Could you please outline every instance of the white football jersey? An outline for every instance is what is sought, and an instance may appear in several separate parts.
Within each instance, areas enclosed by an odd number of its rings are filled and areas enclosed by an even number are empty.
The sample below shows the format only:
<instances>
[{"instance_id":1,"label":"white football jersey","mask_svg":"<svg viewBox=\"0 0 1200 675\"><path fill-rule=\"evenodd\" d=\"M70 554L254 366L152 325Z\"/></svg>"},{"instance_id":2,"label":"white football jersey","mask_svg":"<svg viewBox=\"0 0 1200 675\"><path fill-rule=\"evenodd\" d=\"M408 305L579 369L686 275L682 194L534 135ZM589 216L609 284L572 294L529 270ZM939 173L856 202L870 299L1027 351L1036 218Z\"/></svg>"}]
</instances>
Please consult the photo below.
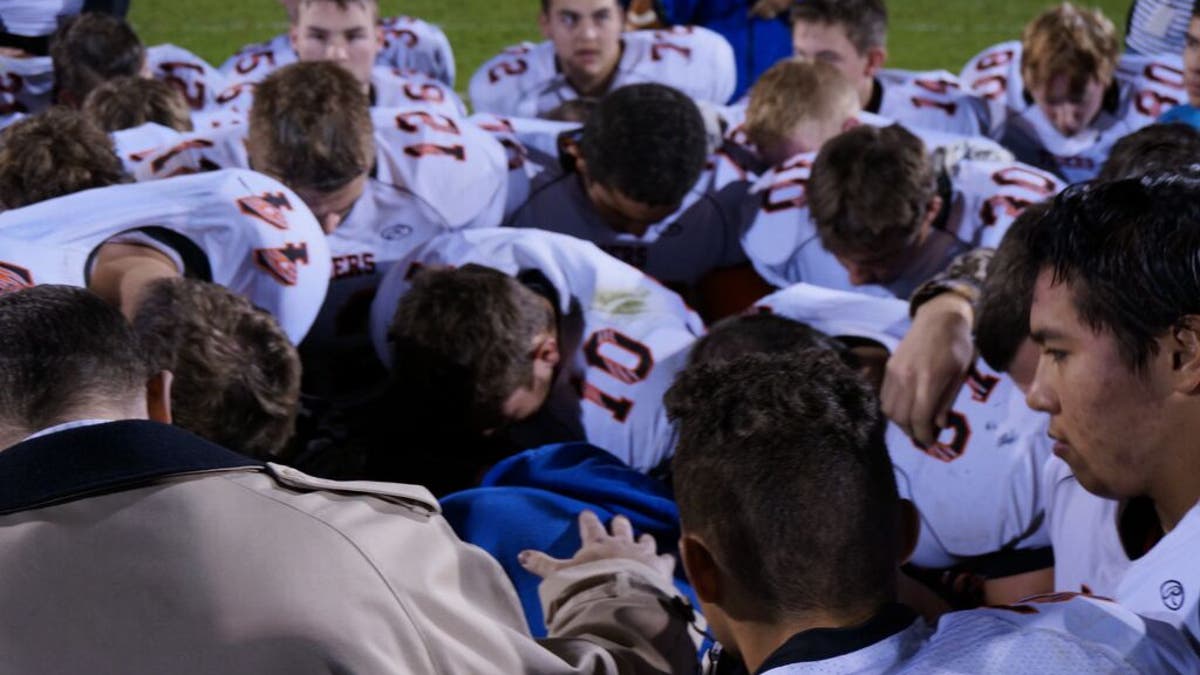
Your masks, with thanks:
<instances>
[{"instance_id":1,"label":"white football jersey","mask_svg":"<svg viewBox=\"0 0 1200 675\"><path fill-rule=\"evenodd\" d=\"M0 56L0 121L7 119L11 122L16 114L36 113L50 106L53 98L54 78L53 67L50 57L15 58ZM0 122L0 126L8 125Z\"/></svg>"},{"instance_id":2,"label":"white football jersey","mask_svg":"<svg viewBox=\"0 0 1200 675\"><path fill-rule=\"evenodd\" d=\"M866 111L892 119L910 129L922 128L968 136L984 135L988 128L988 110L984 101L964 90L955 76L945 71L916 72L888 69L879 72L876 78L876 97L865 106Z\"/></svg>"},{"instance_id":3,"label":"white football jersey","mask_svg":"<svg viewBox=\"0 0 1200 675\"><path fill-rule=\"evenodd\" d=\"M376 107L422 107L437 113L457 117L467 115L467 109L460 97L450 87L419 72L377 66L372 69L371 82L371 106ZM247 115L253 103L256 81L243 81L232 84L217 97L222 110Z\"/></svg>"},{"instance_id":4,"label":"white football jersey","mask_svg":"<svg viewBox=\"0 0 1200 675\"><path fill-rule=\"evenodd\" d=\"M383 19L381 23L385 44L375 61L378 66L422 73L450 87L455 85L455 62L450 43L442 30L437 26L412 17L398 16ZM257 82L275 70L297 61L298 57L292 46L289 35L285 33L265 42L246 46L223 64L220 69L232 82Z\"/></svg>"},{"instance_id":5,"label":"white football jersey","mask_svg":"<svg viewBox=\"0 0 1200 675\"><path fill-rule=\"evenodd\" d=\"M1049 527L1055 553L1055 587L1069 590L1083 590L1115 599L1140 614L1153 617L1178 627L1185 626L1195 638L1200 638L1200 570L1196 569L1195 558L1200 552L1200 505L1193 507L1174 529L1136 560L1131 559L1122 542L1120 534L1121 503L1089 493L1077 481L1066 462L1051 456L1046 463L1044 489L1048 497Z\"/></svg>"},{"instance_id":6,"label":"white football jersey","mask_svg":"<svg viewBox=\"0 0 1200 675\"><path fill-rule=\"evenodd\" d=\"M569 429L581 430L586 439L639 471L649 471L671 456L675 436L661 402L697 336L703 333L703 323L678 296L632 267L610 257L590 243L572 237L540 231L496 228L459 231L433 238L392 269L382 283L371 309L371 335L379 358L390 363L387 332L400 297L406 292L411 271L422 266L460 266L474 262L513 275L525 269L538 269L556 289L563 323L559 343L564 362L547 404L554 417Z\"/></svg>"},{"instance_id":7,"label":"white football jersey","mask_svg":"<svg viewBox=\"0 0 1200 675\"><path fill-rule=\"evenodd\" d=\"M907 298L922 283L944 269L954 257L973 248L997 246L1014 218L1028 206L1058 193L1065 185L1050 174L1019 163L965 158L941 167L943 209L918 257L910 261L894 281L882 285L853 286L845 268L824 248L808 212L806 188L816 153L800 154L767 172L755 183L743 204L743 222L750 223L742 237L744 249L760 275L779 288L802 282L870 294Z\"/></svg>"},{"instance_id":8,"label":"white football jersey","mask_svg":"<svg viewBox=\"0 0 1200 675\"><path fill-rule=\"evenodd\" d=\"M206 111L220 108L223 104L219 99L229 86L226 77L198 56L187 50L174 45L166 44L146 48L146 66L152 77L167 83L179 91L193 111Z\"/></svg>"},{"instance_id":9,"label":"white football jersey","mask_svg":"<svg viewBox=\"0 0 1200 675\"><path fill-rule=\"evenodd\" d=\"M81 287L85 285L85 272L90 251L80 247L59 246L30 242L0 234L0 295L44 284L61 284Z\"/></svg>"},{"instance_id":10,"label":"white football jersey","mask_svg":"<svg viewBox=\"0 0 1200 675\"><path fill-rule=\"evenodd\" d=\"M945 614L939 618L936 631L916 654L900 667L887 672L919 674L942 673L1011 673L1057 675L1071 673L1200 673L1200 660L1183 635L1165 623L1140 615L1135 610L1108 600L1069 593L1058 593L1030 598L1015 606L982 608Z\"/></svg>"},{"instance_id":11,"label":"white football jersey","mask_svg":"<svg viewBox=\"0 0 1200 675\"><path fill-rule=\"evenodd\" d=\"M968 89L987 101L990 109L991 128L988 133L1014 152L1020 161L1054 172L1072 183L1093 179L1097 174L1117 140L1156 121L1166 110L1187 100L1183 87L1182 65L1178 57L1169 55L1154 57L1123 57L1112 88L1106 96L1101 112L1089 127L1070 137L1065 136L1052 125L1030 96L1021 75L1022 45L1018 40L993 46L971 59L962 70L961 80Z\"/></svg>"},{"instance_id":12,"label":"white football jersey","mask_svg":"<svg viewBox=\"0 0 1200 675\"><path fill-rule=\"evenodd\" d=\"M0 7L0 29L16 35L27 36L50 36L57 30L60 19L77 14L83 9L84 0L6 0Z\"/></svg>"},{"instance_id":13,"label":"white football jersey","mask_svg":"<svg viewBox=\"0 0 1200 675\"><path fill-rule=\"evenodd\" d=\"M418 108L388 109L376 108L371 110L375 128L376 158L372 176L382 184L400 186L418 197L438 213L437 221L453 227L474 226L496 226L502 221L507 193L507 158L503 146L486 132L468 121ZM136 150L132 141L122 141L122 157L139 181L220 168L250 168L245 143L248 125L232 125L222 128L183 133L155 147ZM170 133L159 128L157 132L169 139Z\"/></svg>"},{"instance_id":14,"label":"white football jersey","mask_svg":"<svg viewBox=\"0 0 1200 675\"><path fill-rule=\"evenodd\" d=\"M177 178L148 184L123 184L75 193L0 214L0 231L6 236L49 247L82 253L84 260L105 241L136 230L140 241L156 246L184 265L180 272L225 286L273 314L292 340L298 343L312 325L326 293L331 269L329 249L317 222L297 196L277 181L251 171L233 170ZM77 279L84 279L87 271L80 268Z\"/></svg>"},{"instance_id":15,"label":"white football jersey","mask_svg":"<svg viewBox=\"0 0 1200 675\"><path fill-rule=\"evenodd\" d=\"M910 562L925 569L946 569L968 561L1007 571L1012 568L1003 557L1013 550L1049 549L1050 543L1041 496L1042 469L1049 450L1037 440L1046 433L1047 417L1030 410L1012 380L979 362L973 367L952 408L948 425L934 446L920 448L896 425L889 424L886 437L900 495L916 504L921 520L919 539ZM882 298L800 283L758 300L756 307L806 324L832 337L868 338L893 352L910 328L908 303L894 298ZM1044 565L1034 562L1038 569L1050 565L1048 554Z\"/></svg>"},{"instance_id":16,"label":"white football jersey","mask_svg":"<svg viewBox=\"0 0 1200 675\"><path fill-rule=\"evenodd\" d=\"M610 90L631 84L654 82L674 87L694 99L720 104L726 103L736 86L736 67L732 49L723 36L704 28L692 26L652 31L625 32L622 37L623 49ZM557 108L565 102L578 98L578 94L559 69L553 43L548 41L537 44L524 43L510 48L483 64L471 78L469 93L475 110L517 117L536 117Z\"/></svg>"},{"instance_id":17,"label":"white football jersey","mask_svg":"<svg viewBox=\"0 0 1200 675\"><path fill-rule=\"evenodd\" d=\"M592 242L608 253L665 283L692 285L713 269L739 264L746 260L738 241L737 206L745 192L735 185L715 195L706 190L712 179L703 174L677 211L651 227L641 236L616 231L606 223L587 197L579 175L573 172L546 171L534 178L531 197L504 223L513 227L542 229L570 235Z\"/></svg>"},{"instance_id":18,"label":"white football jersey","mask_svg":"<svg viewBox=\"0 0 1200 675\"><path fill-rule=\"evenodd\" d=\"M580 124L531 118L510 118L488 113L480 113L470 117L469 121L491 134L505 149L508 159L508 192L504 215L506 219L529 199L534 178L545 171L555 169L558 164L558 140L561 134L578 130Z\"/></svg>"}]
</instances>

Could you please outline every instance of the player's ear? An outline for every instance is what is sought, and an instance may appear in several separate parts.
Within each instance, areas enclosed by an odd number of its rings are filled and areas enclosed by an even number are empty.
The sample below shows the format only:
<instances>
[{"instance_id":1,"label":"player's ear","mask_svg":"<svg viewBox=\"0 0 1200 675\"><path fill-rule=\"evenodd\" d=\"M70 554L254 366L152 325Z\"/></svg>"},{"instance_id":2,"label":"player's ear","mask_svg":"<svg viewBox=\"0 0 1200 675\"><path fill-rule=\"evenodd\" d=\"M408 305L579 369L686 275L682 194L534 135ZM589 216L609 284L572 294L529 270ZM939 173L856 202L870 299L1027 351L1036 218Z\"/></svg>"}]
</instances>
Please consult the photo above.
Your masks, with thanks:
<instances>
[{"instance_id":1,"label":"player's ear","mask_svg":"<svg viewBox=\"0 0 1200 675\"><path fill-rule=\"evenodd\" d=\"M552 368L556 367L561 358L557 337L552 332L540 338L536 344L533 351L533 356L535 363Z\"/></svg>"},{"instance_id":2,"label":"player's ear","mask_svg":"<svg viewBox=\"0 0 1200 675\"><path fill-rule=\"evenodd\" d=\"M887 52L885 47L880 46L878 47L872 47L867 50L867 62L865 75L873 77L882 69L887 57Z\"/></svg>"},{"instance_id":3,"label":"player's ear","mask_svg":"<svg viewBox=\"0 0 1200 675\"><path fill-rule=\"evenodd\" d=\"M928 201L926 211L923 215L919 230L919 236L918 241L923 241L931 230L940 213L943 206L943 199L938 194L934 194Z\"/></svg>"},{"instance_id":4,"label":"player's ear","mask_svg":"<svg viewBox=\"0 0 1200 675\"><path fill-rule=\"evenodd\" d=\"M1171 350L1172 366L1176 374L1176 390L1181 393L1190 395L1200 392L1200 316L1189 315L1182 318L1172 330L1166 345Z\"/></svg>"},{"instance_id":5,"label":"player's ear","mask_svg":"<svg viewBox=\"0 0 1200 675\"><path fill-rule=\"evenodd\" d=\"M719 604L721 598L720 579L720 570L711 552L701 539L684 531L679 540L680 558L687 576L698 599L702 602L712 604Z\"/></svg>"},{"instance_id":6,"label":"player's ear","mask_svg":"<svg viewBox=\"0 0 1200 675\"><path fill-rule=\"evenodd\" d=\"M846 132L859 126L862 124L861 120L856 116L851 116L845 120L841 128L841 132Z\"/></svg>"},{"instance_id":7,"label":"player's ear","mask_svg":"<svg viewBox=\"0 0 1200 675\"><path fill-rule=\"evenodd\" d=\"M908 562L915 550L918 542L920 530L920 517L917 509L911 501L906 499L900 499L898 504L897 517L898 521L897 526L899 549L897 553L897 565L902 565Z\"/></svg>"},{"instance_id":8,"label":"player's ear","mask_svg":"<svg viewBox=\"0 0 1200 675\"><path fill-rule=\"evenodd\" d=\"M173 420L171 408L171 391L173 380L173 375L168 369L157 372L148 379L146 385L147 416L150 420L167 424L171 424Z\"/></svg>"},{"instance_id":9,"label":"player's ear","mask_svg":"<svg viewBox=\"0 0 1200 675\"><path fill-rule=\"evenodd\" d=\"M299 32L297 20L298 16L290 22L288 31L289 41L293 51L298 53L298 46Z\"/></svg>"}]
</instances>

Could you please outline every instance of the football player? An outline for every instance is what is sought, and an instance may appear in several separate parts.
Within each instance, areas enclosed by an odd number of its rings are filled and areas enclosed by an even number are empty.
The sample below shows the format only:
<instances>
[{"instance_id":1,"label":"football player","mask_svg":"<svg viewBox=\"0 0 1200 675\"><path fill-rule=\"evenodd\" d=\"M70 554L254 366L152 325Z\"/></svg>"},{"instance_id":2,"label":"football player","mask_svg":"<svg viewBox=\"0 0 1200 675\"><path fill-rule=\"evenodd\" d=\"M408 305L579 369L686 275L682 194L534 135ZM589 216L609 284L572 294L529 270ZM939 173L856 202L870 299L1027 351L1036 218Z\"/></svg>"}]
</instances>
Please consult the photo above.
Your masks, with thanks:
<instances>
[{"instance_id":1,"label":"football player","mask_svg":"<svg viewBox=\"0 0 1200 675\"><path fill-rule=\"evenodd\" d=\"M294 192L266 176L243 170L229 170L148 183L115 185L78 192L0 213L0 233L42 248L37 258L5 262L34 271L34 282L43 283L36 275L38 268L56 270L57 282L88 287L130 316L134 315L146 284L161 277L187 276L223 285L272 313L293 341L300 342L312 325L328 288L331 266L328 246L315 220Z\"/></svg>"},{"instance_id":2,"label":"football player","mask_svg":"<svg viewBox=\"0 0 1200 675\"><path fill-rule=\"evenodd\" d=\"M104 187L128 180L121 163L115 154L112 140L83 113L63 107L55 107L19 121L0 132L0 208L11 209L96 187Z\"/></svg>"},{"instance_id":3,"label":"football player","mask_svg":"<svg viewBox=\"0 0 1200 675\"><path fill-rule=\"evenodd\" d=\"M178 90L161 81L133 76L122 76L102 83L89 93L82 106L82 111L101 128L109 133L138 127L147 124L155 124L182 132L193 131L194 122L186 101Z\"/></svg>"},{"instance_id":4,"label":"football player","mask_svg":"<svg viewBox=\"0 0 1200 675\"><path fill-rule=\"evenodd\" d=\"M960 75L965 86L987 101L991 110L989 135L1011 150L1020 161L1053 172L1072 183L1094 178L1117 139L1153 122L1172 106L1185 101L1182 70L1176 55L1120 58L1120 44L1113 23L1097 9L1083 9L1065 2L1040 14L1026 26L1021 40L1003 43L986 50L969 61Z\"/></svg>"},{"instance_id":5,"label":"football player","mask_svg":"<svg viewBox=\"0 0 1200 675\"><path fill-rule=\"evenodd\" d=\"M995 245L1020 210L1060 191L1063 184L1053 176L1023 164L987 156L978 159L953 146L931 156L922 141L899 124L881 128L862 124L825 143L818 154L797 155L766 174L754 185L744 205L749 226L742 238L745 250L764 279L782 288L801 281L826 287L907 298L918 285L946 267L956 255L980 245Z\"/></svg>"},{"instance_id":6,"label":"football player","mask_svg":"<svg viewBox=\"0 0 1200 675\"><path fill-rule=\"evenodd\" d=\"M1194 561L1200 542L1200 492L1192 466L1198 462L1190 430L1195 420L1197 354L1195 286L1198 282L1191 259L1197 240L1195 208L1200 182L1195 175L1168 174L1072 187L1031 218L1022 218L1001 245L986 282L979 327L1010 354L1031 335L1038 352L1027 403L1050 416L1048 445L1054 453L1045 470L1048 520L1056 561L1056 588L1082 590L1114 598L1138 612L1187 629L1193 637L1200 635L1197 607L1200 585ZM987 296L999 290L1012 299L988 320Z\"/></svg>"},{"instance_id":7,"label":"football player","mask_svg":"<svg viewBox=\"0 0 1200 675\"><path fill-rule=\"evenodd\" d=\"M316 4L332 2L348 16L355 13L351 8L357 5L367 9L371 13L372 25L368 33L354 33L355 38L376 43L374 61L375 65L388 70L398 70L404 73L420 73L451 88L455 85L455 62L450 43L441 29L437 26L413 17L401 16L378 19L378 0L317 0ZM258 82L274 70L290 64L300 59L295 38L304 4L314 4L313 0L280 0L288 15L291 30L266 42L246 46L222 65L220 69L232 82Z\"/></svg>"},{"instance_id":8,"label":"football player","mask_svg":"<svg viewBox=\"0 0 1200 675\"><path fill-rule=\"evenodd\" d=\"M333 278L325 308L301 351L305 359L306 393L327 396L334 392L369 388L382 374L367 340L366 317L371 295L390 265L436 234L452 229L500 225L507 197L507 157L501 144L474 124L419 108L392 109L370 108L361 84L344 67L325 62L295 63L269 75L258 87L248 126L197 132L137 154L138 178L156 178L180 173L230 167L250 167L275 177L295 191L313 212L327 235L334 261Z\"/></svg>"},{"instance_id":9,"label":"football player","mask_svg":"<svg viewBox=\"0 0 1200 675\"><path fill-rule=\"evenodd\" d=\"M432 239L394 267L385 280L371 308L372 337L379 355L391 367L398 397L394 415L412 415L413 422L447 438L459 432L467 439L504 434L518 450L562 440L585 439L643 473L660 466L672 453L673 433L663 414L661 398L704 325L679 297L634 268L573 237L534 230L495 228L451 233ZM404 468L412 455L405 453L392 464Z\"/></svg>"},{"instance_id":10,"label":"football player","mask_svg":"<svg viewBox=\"0 0 1200 675\"><path fill-rule=\"evenodd\" d=\"M961 90L957 78L945 71L911 72L883 68L887 58L886 37L888 14L883 0L807 0L792 7L793 41L796 57L830 63L843 72L855 85L864 111L882 116L909 127L922 127L969 136L979 135L987 130L987 111L983 101Z\"/></svg>"},{"instance_id":11,"label":"football player","mask_svg":"<svg viewBox=\"0 0 1200 675\"><path fill-rule=\"evenodd\" d=\"M1103 672L1118 670L1165 672L1194 669L1195 654L1182 636L1161 623L1140 617L1116 603L1071 595L1033 599L1015 607L978 609L942 615L935 631L900 603L898 564L905 559L917 535L913 512L898 496L875 397L862 380L828 351L811 350L787 354L754 354L687 367L665 397L668 412L679 428L679 439L672 463L674 492L679 505L681 559L712 633L721 646L715 672L748 672L776 675L803 672Z\"/></svg>"},{"instance_id":12,"label":"football player","mask_svg":"<svg viewBox=\"0 0 1200 675\"><path fill-rule=\"evenodd\" d=\"M458 116L466 114L466 107L451 87L422 73L377 65L384 48L386 30L379 24L377 0L298 0L290 13L292 24L288 35L292 51L291 58L276 61L272 51L254 52L242 57L258 65L250 70L234 65L237 81L222 96L223 105L232 110L248 111L253 98L253 85L281 66L294 61L329 60L344 66L360 81L370 97L372 106L387 107L426 105L440 113Z\"/></svg>"},{"instance_id":13,"label":"football player","mask_svg":"<svg viewBox=\"0 0 1200 675\"><path fill-rule=\"evenodd\" d=\"M933 444L916 444L896 425L888 425L886 439L901 496L915 503L922 526L909 563L959 604L971 600L941 579L943 571L954 571L954 578L982 579L982 600L988 604L1003 604L1052 590L1052 556L1041 495L1042 467L1050 452L1039 440L1049 426L1045 416L1027 409L1023 396L1033 372L1028 366L1034 351L1027 350L1017 359L1003 361L1003 367L1012 369L1012 377L982 361L975 363L950 412L950 422ZM892 298L877 298L805 284L797 284L759 300L758 307L794 324L780 330L817 330L842 342L840 350L877 390L889 357L909 329L907 302ZM740 352L797 351L804 347L782 341L740 345ZM707 342L715 342L722 330L715 327L693 353L694 363Z\"/></svg>"},{"instance_id":14,"label":"football player","mask_svg":"<svg viewBox=\"0 0 1200 675\"><path fill-rule=\"evenodd\" d=\"M674 87L695 99L719 105L727 103L736 85L736 67L731 47L721 35L700 27L680 27L659 31L638 31L623 33L624 11L618 0L542 0L539 24L547 41L539 44L525 43L508 49L483 64L472 77L469 90L472 105L478 111L518 117L539 117L575 98L598 99L614 89L633 83L656 82Z\"/></svg>"},{"instance_id":15,"label":"football player","mask_svg":"<svg viewBox=\"0 0 1200 675\"><path fill-rule=\"evenodd\" d=\"M657 83L624 86L602 99L576 138L567 143L561 154L565 171L545 171L534 179L530 199L506 220L506 225L555 231L591 241L607 252L690 295L712 271L746 263L739 244L736 208L742 194L736 185L713 195L707 188L711 182L704 177L706 152L704 124L695 104L682 93Z\"/></svg>"}]
</instances>

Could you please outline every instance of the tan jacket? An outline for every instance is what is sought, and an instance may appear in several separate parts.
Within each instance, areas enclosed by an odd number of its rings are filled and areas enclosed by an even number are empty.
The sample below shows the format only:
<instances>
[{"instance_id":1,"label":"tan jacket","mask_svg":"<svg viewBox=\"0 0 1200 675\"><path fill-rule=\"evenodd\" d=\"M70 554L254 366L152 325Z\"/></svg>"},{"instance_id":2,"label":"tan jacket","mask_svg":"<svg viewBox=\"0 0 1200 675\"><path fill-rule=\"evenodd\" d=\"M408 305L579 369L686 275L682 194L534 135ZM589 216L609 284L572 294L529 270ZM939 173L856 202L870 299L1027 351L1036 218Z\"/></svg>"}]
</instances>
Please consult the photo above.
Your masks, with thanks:
<instances>
[{"instance_id":1,"label":"tan jacket","mask_svg":"<svg viewBox=\"0 0 1200 675\"><path fill-rule=\"evenodd\" d=\"M119 422L54 433L0 453L0 673L157 673L626 673L695 671L695 651L682 612L670 612L671 582L635 561L609 561L577 567L549 578L542 588L551 637L540 643L530 637L514 590L498 564L482 550L459 541L440 514L436 500L422 487L392 484L328 482L274 464L265 468L171 427L145 422Z\"/></svg>"}]
</instances>

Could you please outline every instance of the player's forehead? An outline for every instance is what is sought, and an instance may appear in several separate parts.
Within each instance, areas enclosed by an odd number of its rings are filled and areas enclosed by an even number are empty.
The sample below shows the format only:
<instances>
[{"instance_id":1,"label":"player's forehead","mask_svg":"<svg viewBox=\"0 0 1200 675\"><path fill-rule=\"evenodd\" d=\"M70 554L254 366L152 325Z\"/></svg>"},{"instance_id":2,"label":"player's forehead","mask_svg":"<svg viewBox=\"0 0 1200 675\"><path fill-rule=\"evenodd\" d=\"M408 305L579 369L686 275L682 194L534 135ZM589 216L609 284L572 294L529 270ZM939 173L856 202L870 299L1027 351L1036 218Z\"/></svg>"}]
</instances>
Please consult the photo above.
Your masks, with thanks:
<instances>
[{"instance_id":1,"label":"player's forehead","mask_svg":"<svg viewBox=\"0 0 1200 675\"><path fill-rule=\"evenodd\" d=\"M1082 321L1075 306L1075 289L1072 283L1057 278L1053 270L1047 266L1039 272L1033 291L1030 316L1030 333L1038 343L1066 340L1090 330Z\"/></svg>"},{"instance_id":2,"label":"player's forehead","mask_svg":"<svg viewBox=\"0 0 1200 675\"><path fill-rule=\"evenodd\" d=\"M833 21L813 21L798 19L793 26L793 45L798 51L819 50L829 50L857 54L857 50L851 41L845 24Z\"/></svg>"},{"instance_id":3,"label":"player's forehead","mask_svg":"<svg viewBox=\"0 0 1200 675\"><path fill-rule=\"evenodd\" d=\"M373 28L377 19L377 5L373 2L354 0L349 0L340 3L335 0L301 0L297 12L297 23L303 27L339 29L358 28Z\"/></svg>"},{"instance_id":4,"label":"player's forehead","mask_svg":"<svg viewBox=\"0 0 1200 675\"><path fill-rule=\"evenodd\" d=\"M618 0L548 0L547 6L547 13L551 15L566 13L581 15L592 15L603 12L616 13L622 11Z\"/></svg>"}]
</instances>

